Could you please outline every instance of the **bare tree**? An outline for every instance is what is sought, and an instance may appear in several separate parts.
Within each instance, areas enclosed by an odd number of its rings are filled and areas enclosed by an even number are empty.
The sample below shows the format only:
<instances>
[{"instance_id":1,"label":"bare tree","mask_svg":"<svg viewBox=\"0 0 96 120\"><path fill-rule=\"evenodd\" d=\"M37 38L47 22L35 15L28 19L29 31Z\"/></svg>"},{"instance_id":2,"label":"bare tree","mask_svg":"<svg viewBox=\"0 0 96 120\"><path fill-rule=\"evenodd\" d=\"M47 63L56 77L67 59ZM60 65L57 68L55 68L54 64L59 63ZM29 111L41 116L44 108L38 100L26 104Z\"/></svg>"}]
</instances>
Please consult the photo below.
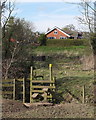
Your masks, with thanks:
<instances>
[{"instance_id":1,"label":"bare tree","mask_svg":"<svg viewBox=\"0 0 96 120\"><path fill-rule=\"evenodd\" d=\"M2 30L2 34L1 39L2 37L2 43L4 41L6 36L5 33L6 27L9 20L11 16L13 11L14 11L15 6L14 3L7 0L2 0L0 6L1 11L0 12L1 18L0 16L1 20L0 19L1 24L2 28L1 26ZM6 73L7 74L8 69L11 64L12 60L13 62L14 53L16 49L15 48L17 47L15 46L13 51L12 54L12 58L10 62L10 64L7 60ZM9 65L8 66L8 64L9 64Z\"/></svg>"},{"instance_id":2,"label":"bare tree","mask_svg":"<svg viewBox=\"0 0 96 120\"><path fill-rule=\"evenodd\" d=\"M15 6L14 2L11 2L7 0L3 0L1 3L1 17L2 29L3 33L2 31L3 35L2 33L2 40L5 36L5 28L7 24L7 23L11 16L15 8Z\"/></svg>"},{"instance_id":3,"label":"bare tree","mask_svg":"<svg viewBox=\"0 0 96 120\"><path fill-rule=\"evenodd\" d=\"M96 10L94 8L94 3L90 2L91 1L81 0L81 3L79 4L81 15L82 13L81 17L78 17L78 21L82 24L86 25L89 29L90 32L93 33L94 33L94 21L95 19L94 18L96 14ZM82 8L82 12L81 10Z\"/></svg>"}]
</instances>

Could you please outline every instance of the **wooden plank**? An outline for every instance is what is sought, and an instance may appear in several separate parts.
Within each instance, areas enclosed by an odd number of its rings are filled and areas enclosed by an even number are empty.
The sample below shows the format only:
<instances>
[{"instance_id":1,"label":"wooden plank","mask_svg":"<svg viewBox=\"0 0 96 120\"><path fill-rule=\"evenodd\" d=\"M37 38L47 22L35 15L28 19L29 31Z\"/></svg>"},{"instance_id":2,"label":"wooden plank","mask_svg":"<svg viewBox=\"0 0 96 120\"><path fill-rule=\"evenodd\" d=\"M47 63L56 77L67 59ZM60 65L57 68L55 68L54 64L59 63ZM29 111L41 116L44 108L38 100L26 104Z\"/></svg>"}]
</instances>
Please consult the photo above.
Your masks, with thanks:
<instances>
[{"instance_id":1,"label":"wooden plank","mask_svg":"<svg viewBox=\"0 0 96 120\"><path fill-rule=\"evenodd\" d=\"M32 93L43 93L45 91L41 90L32 90Z\"/></svg>"},{"instance_id":2,"label":"wooden plank","mask_svg":"<svg viewBox=\"0 0 96 120\"><path fill-rule=\"evenodd\" d=\"M2 84L2 87L13 87L13 84L7 84L9 83L5 84Z\"/></svg>"},{"instance_id":3,"label":"wooden plank","mask_svg":"<svg viewBox=\"0 0 96 120\"><path fill-rule=\"evenodd\" d=\"M55 88L55 86L34 86L34 85L31 87L36 88L46 88L44 87L49 88Z\"/></svg>"},{"instance_id":4,"label":"wooden plank","mask_svg":"<svg viewBox=\"0 0 96 120\"><path fill-rule=\"evenodd\" d=\"M41 90L32 90L33 93L43 93L45 91Z\"/></svg>"},{"instance_id":5,"label":"wooden plank","mask_svg":"<svg viewBox=\"0 0 96 120\"><path fill-rule=\"evenodd\" d=\"M33 80L32 83L54 83L54 81L50 81L46 80L48 81L42 80Z\"/></svg>"},{"instance_id":6,"label":"wooden plank","mask_svg":"<svg viewBox=\"0 0 96 120\"><path fill-rule=\"evenodd\" d=\"M40 93L34 93L32 96L32 98L36 98L39 94Z\"/></svg>"},{"instance_id":7,"label":"wooden plank","mask_svg":"<svg viewBox=\"0 0 96 120\"><path fill-rule=\"evenodd\" d=\"M13 94L13 91L2 91L2 94Z\"/></svg>"},{"instance_id":8,"label":"wooden plank","mask_svg":"<svg viewBox=\"0 0 96 120\"><path fill-rule=\"evenodd\" d=\"M43 88L43 91L46 92L48 91L48 88Z\"/></svg>"},{"instance_id":9,"label":"wooden plank","mask_svg":"<svg viewBox=\"0 0 96 120\"><path fill-rule=\"evenodd\" d=\"M2 83L9 82L13 82L13 79L5 79L7 80L2 80Z\"/></svg>"},{"instance_id":10,"label":"wooden plank","mask_svg":"<svg viewBox=\"0 0 96 120\"><path fill-rule=\"evenodd\" d=\"M23 78L19 79L15 79L18 81L23 82Z\"/></svg>"},{"instance_id":11,"label":"wooden plank","mask_svg":"<svg viewBox=\"0 0 96 120\"><path fill-rule=\"evenodd\" d=\"M34 103L24 103L23 105L28 108L32 107L33 106L52 106L53 104L54 103L42 102L38 102Z\"/></svg>"}]
</instances>

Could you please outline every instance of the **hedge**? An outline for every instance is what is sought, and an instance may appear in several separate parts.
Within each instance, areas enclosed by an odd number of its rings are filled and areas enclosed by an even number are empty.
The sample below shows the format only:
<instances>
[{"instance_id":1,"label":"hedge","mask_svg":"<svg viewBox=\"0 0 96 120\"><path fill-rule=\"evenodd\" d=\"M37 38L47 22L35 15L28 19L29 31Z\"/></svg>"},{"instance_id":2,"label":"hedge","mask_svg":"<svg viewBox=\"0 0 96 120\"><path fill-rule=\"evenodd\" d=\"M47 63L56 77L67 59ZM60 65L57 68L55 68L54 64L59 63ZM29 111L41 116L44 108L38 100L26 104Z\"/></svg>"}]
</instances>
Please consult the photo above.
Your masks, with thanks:
<instances>
[{"instance_id":1,"label":"hedge","mask_svg":"<svg viewBox=\"0 0 96 120\"><path fill-rule=\"evenodd\" d=\"M88 45L89 41L88 43L88 40L84 39L47 39L47 46L58 46L56 47L60 46L64 47L63 46L65 47L70 46L84 46Z\"/></svg>"}]
</instances>

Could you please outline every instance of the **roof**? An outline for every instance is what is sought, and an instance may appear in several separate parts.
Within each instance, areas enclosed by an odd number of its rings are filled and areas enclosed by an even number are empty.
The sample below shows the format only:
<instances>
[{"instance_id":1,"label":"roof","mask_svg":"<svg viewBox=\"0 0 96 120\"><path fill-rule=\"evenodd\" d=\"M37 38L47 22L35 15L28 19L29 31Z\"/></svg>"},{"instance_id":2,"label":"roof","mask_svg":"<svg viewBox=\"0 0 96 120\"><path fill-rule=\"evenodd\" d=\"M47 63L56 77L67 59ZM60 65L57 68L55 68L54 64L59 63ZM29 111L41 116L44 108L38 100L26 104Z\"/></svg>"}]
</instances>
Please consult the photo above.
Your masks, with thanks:
<instances>
[{"instance_id":1,"label":"roof","mask_svg":"<svg viewBox=\"0 0 96 120\"><path fill-rule=\"evenodd\" d=\"M55 27L45 33L45 35L46 35L51 32L55 29L56 29L63 33L67 36L70 37L70 35L64 32L64 31L59 28L55 26Z\"/></svg>"}]
</instances>

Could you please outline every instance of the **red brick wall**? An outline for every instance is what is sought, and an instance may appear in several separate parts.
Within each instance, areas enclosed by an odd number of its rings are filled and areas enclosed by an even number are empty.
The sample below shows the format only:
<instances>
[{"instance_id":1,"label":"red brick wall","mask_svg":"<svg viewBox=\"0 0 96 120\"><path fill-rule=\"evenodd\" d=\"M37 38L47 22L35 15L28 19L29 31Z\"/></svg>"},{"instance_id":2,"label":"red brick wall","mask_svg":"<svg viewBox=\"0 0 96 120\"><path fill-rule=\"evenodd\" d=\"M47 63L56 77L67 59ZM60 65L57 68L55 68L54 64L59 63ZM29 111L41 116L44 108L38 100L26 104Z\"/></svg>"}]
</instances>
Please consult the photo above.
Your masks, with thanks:
<instances>
[{"instance_id":1,"label":"red brick wall","mask_svg":"<svg viewBox=\"0 0 96 120\"><path fill-rule=\"evenodd\" d=\"M60 36L65 37L67 37L65 34L58 30L59 29L54 29L54 30L47 34L46 36L47 38L50 37L56 37L56 39L60 39ZM56 30L58 33L56 34L54 34L54 31Z\"/></svg>"}]
</instances>

